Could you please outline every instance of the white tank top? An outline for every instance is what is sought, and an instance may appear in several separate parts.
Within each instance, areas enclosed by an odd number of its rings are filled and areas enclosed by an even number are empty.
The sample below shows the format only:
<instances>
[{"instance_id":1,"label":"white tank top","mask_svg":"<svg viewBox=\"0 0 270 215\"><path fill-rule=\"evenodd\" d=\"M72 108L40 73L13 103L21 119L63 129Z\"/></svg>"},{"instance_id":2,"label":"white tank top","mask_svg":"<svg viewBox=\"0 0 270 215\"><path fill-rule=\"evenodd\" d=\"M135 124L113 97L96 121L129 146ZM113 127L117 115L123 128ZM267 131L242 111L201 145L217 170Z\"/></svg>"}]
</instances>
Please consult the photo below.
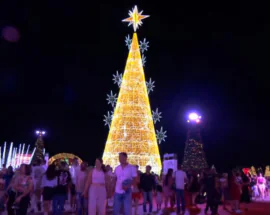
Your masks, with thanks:
<instances>
[{"instance_id":1,"label":"white tank top","mask_svg":"<svg viewBox=\"0 0 270 215\"><path fill-rule=\"evenodd\" d=\"M92 175L92 183L95 184L105 184L105 175L103 171L102 170L100 171L96 171L98 170L94 169Z\"/></svg>"}]
</instances>

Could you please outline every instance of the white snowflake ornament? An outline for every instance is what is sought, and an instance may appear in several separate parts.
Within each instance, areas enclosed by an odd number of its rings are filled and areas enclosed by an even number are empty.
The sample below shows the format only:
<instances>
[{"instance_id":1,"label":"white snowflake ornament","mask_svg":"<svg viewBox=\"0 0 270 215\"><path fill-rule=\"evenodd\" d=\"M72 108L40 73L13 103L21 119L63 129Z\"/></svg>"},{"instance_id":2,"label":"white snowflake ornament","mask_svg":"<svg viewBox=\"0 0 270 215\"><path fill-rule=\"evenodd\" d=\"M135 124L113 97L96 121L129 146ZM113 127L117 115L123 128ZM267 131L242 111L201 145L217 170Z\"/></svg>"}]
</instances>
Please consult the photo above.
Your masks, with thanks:
<instances>
[{"instance_id":1,"label":"white snowflake ornament","mask_svg":"<svg viewBox=\"0 0 270 215\"><path fill-rule=\"evenodd\" d=\"M119 88L121 86L122 80L122 73L119 74L117 70L116 73L117 74L113 74L113 78L114 84L117 84Z\"/></svg>"},{"instance_id":2,"label":"white snowflake ornament","mask_svg":"<svg viewBox=\"0 0 270 215\"><path fill-rule=\"evenodd\" d=\"M148 94L152 91L154 90L155 84L154 86L155 82L156 81L152 81L151 79L151 77L147 83L146 81L146 85Z\"/></svg>"},{"instance_id":3,"label":"white snowflake ornament","mask_svg":"<svg viewBox=\"0 0 270 215\"><path fill-rule=\"evenodd\" d=\"M160 145L163 140L165 143L165 138L167 137L166 132L167 134L167 131L163 131L163 127L161 127L160 131L156 130L156 137L158 141L158 142Z\"/></svg>"},{"instance_id":4,"label":"white snowflake ornament","mask_svg":"<svg viewBox=\"0 0 270 215\"><path fill-rule=\"evenodd\" d=\"M145 50L146 51L147 51L149 47L149 43L150 42L146 41L145 37L143 41L140 41L140 49L143 54Z\"/></svg>"},{"instance_id":5,"label":"white snowflake ornament","mask_svg":"<svg viewBox=\"0 0 270 215\"><path fill-rule=\"evenodd\" d=\"M130 49L132 42L132 38L131 40L130 35L127 35L125 38L125 43L128 48L129 49Z\"/></svg>"},{"instance_id":6,"label":"white snowflake ornament","mask_svg":"<svg viewBox=\"0 0 270 215\"><path fill-rule=\"evenodd\" d=\"M146 59L145 55L142 55L142 65L144 68L146 63Z\"/></svg>"},{"instance_id":7,"label":"white snowflake ornament","mask_svg":"<svg viewBox=\"0 0 270 215\"><path fill-rule=\"evenodd\" d=\"M103 120L105 124L105 126L108 126L110 128L111 123L113 118L113 114L114 114L112 110L110 114L109 110L107 113L107 115L104 115L104 120Z\"/></svg>"},{"instance_id":8,"label":"white snowflake ornament","mask_svg":"<svg viewBox=\"0 0 270 215\"><path fill-rule=\"evenodd\" d=\"M113 94L112 90L110 93L111 94L107 94L107 98L108 104L111 104L113 108L114 106L115 108L115 106L117 99L117 94Z\"/></svg>"},{"instance_id":9,"label":"white snowflake ornament","mask_svg":"<svg viewBox=\"0 0 270 215\"><path fill-rule=\"evenodd\" d=\"M163 117L161 115L162 113L158 111L158 108L156 108L156 111L152 111L152 117L155 124L158 122L160 122L160 119Z\"/></svg>"}]
</instances>

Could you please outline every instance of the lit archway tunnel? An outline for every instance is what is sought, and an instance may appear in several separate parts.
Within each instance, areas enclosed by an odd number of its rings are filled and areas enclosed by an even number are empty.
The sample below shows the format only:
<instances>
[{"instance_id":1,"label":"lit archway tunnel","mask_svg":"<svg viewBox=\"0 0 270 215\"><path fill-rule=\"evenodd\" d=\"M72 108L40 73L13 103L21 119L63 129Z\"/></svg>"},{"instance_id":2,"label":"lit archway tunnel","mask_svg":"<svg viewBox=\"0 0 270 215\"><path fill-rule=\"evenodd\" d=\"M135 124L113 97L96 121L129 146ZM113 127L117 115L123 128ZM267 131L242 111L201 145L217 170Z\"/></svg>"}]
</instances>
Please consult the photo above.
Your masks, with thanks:
<instances>
[{"instance_id":1,"label":"lit archway tunnel","mask_svg":"<svg viewBox=\"0 0 270 215\"><path fill-rule=\"evenodd\" d=\"M56 165L60 163L61 161L65 161L68 165L71 165L72 164L74 159L77 158L80 165L82 163L82 159L79 157L73 154L69 153L60 153L58 154L57 154L51 157L48 162L49 166L51 164L56 164Z\"/></svg>"}]
</instances>

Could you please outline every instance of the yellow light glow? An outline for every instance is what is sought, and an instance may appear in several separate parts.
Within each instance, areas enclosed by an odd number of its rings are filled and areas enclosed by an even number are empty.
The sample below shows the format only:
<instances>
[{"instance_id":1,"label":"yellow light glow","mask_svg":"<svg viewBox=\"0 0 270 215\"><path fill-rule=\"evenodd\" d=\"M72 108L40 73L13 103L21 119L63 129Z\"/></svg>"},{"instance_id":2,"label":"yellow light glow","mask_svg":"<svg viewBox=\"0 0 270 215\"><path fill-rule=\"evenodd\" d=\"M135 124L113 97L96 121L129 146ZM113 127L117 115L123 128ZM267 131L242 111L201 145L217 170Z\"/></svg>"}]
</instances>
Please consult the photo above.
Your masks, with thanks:
<instances>
[{"instance_id":1,"label":"yellow light glow","mask_svg":"<svg viewBox=\"0 0 270 215\"><path fill-rule=\"evenodd\" d=\"M160 155L155 132L148 95L145 80L137 34L134 33L132 42L127 61L119 94L110 129L103 156L104 163L110 165L114 168L119 164L119 152L126 152L128 155L128 160L130 164L139 165L141 171L145 171L146 165L152 165L152 170L156 173L160 173L162 165L161 164Z\"/></svg>"},{"instance_id":2,"label":"yellow light glow","mask_svg":"<svg viewBox=\"0 0 270 215\"><path fill-rule=\"evenodd\" d=\"M60 153L58 154L57 154L51 157L48 162L49 165L53 164L54 161L60 159L60 160L62 159L69 158L67 159L72 159L77 158L80 165L82 163L82 159L75 155L70 153Z\"/></svg>"}]
</instances>

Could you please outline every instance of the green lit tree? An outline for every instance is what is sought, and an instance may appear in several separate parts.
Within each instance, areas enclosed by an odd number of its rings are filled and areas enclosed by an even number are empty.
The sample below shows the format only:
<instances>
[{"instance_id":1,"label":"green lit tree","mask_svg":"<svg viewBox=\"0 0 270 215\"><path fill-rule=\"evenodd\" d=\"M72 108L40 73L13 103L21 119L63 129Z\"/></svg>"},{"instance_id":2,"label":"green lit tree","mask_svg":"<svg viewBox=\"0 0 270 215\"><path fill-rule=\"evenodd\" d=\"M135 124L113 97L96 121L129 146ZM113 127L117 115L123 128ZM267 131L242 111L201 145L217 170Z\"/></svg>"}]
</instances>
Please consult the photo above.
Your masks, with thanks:
<instances>
[{"instance_id":1,"label":"green lit tree","mask_svg":"<svg viewBox=\"0 0 270 215\"><path fill-rule=\"evenodd\" d=\"M205 154L203 149L203 145L201 135L201 122L200 117L198 120L192 121L188 120L189 125L188 129L187 138L185 145L185 148L183 161L182 165L184 170L199 170L203 169L208 168L208 165L206 161Z\"/></svg>"},{"instance_id":2,"label":"green lit tree","mask_svg":"<svg viewBox=\"0 0 270 215\"><path fill-rule=\"evenodd\" d=\"M46 132L41 132L37 131L38 138L37 139L35 145L36 148L35 153L32 160L32 164L34 164L38 162L39 161L43 161L44 159L44 143L43 136L45 133Z\"/></svg>"}]
</instances>

